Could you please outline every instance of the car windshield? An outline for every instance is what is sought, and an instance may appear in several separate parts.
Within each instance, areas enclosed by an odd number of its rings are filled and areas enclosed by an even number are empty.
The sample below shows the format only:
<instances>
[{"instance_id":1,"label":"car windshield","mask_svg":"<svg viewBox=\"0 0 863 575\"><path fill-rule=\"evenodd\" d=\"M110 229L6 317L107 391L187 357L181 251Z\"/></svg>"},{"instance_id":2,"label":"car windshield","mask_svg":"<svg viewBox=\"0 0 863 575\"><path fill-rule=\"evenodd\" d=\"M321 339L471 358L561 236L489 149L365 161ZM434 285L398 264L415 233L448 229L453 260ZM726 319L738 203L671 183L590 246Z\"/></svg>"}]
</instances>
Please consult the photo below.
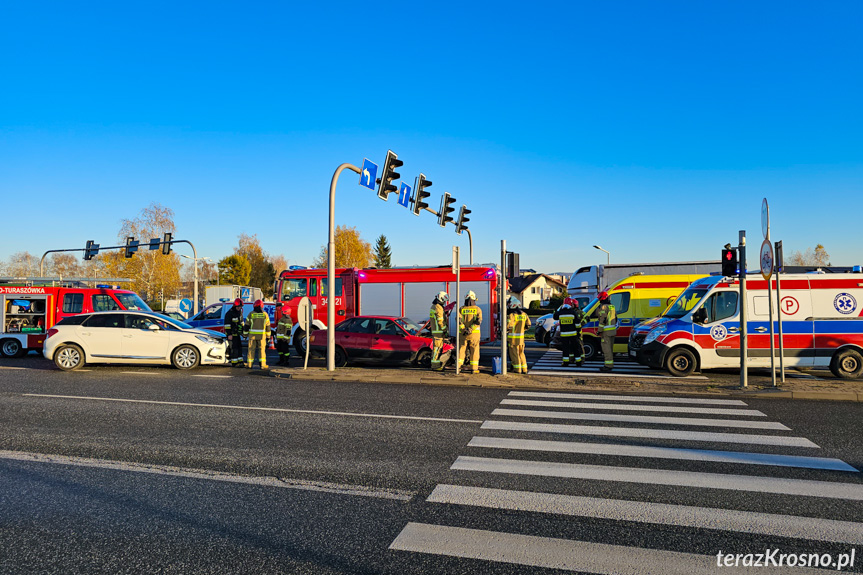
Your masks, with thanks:
<instances>
[{"instance_id":1,"label":"car windshield","mask_svg":"<svg viewBox=\"0 0 863 575\"><path fill-rule=\"evenodd\" d=\"M691 286L682 293L664 315L665 317L674 318L680 318L686 315L704 296L710 287L702 285L700 286Z\"/></svg>"},{"instance_id":2,"label":"car windshield","mask_svg":"<svg viewBox=\"0 0 863 575\"><path fill-rule=\"evenodd\" d=\"M152 312L152 316L162 322L170 324L175 327L181 329L196 329L191 326L183 322L155 312Z\"/></svg>"},{"instance_id":3,"label":"car windshield","mask_svg":"<svg viewBox=\"0 0 863 575\"><path fill-rule=\"evenodd\" d=\"M406 331L411 335L417 335L422 328L407 318L399 318L395 320L397 324L401 326Z\"/></svg>"},{"instance_id":4,"label":"car windshield","mask_svg":"<svg viewBox=\"0 0 863 575\"><path fill-rule=\"evenodd\" d=\"M126 310L152 311L150 307L135 293L115 293L115 295Z\"/></svg>"}]
</instances>

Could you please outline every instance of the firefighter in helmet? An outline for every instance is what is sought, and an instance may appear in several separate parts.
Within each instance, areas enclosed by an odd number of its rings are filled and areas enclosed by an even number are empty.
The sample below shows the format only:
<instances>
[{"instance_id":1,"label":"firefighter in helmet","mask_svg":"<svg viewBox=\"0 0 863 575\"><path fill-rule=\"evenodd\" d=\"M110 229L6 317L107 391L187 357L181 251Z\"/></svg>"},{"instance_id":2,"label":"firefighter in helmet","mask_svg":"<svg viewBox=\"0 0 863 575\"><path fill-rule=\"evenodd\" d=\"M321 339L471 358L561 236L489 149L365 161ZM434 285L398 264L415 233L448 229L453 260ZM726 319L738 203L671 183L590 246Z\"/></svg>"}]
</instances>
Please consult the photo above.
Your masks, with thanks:
<instances>
[{"instance_id":1,"label":"firefighter in helmet","mask_svg":"<svg viewBox=\"0 0 863 575\"><path fill-rule=\"evenodd\" d=\"M434 298L430 311L430 328L433 340L433 348L431 360L431 369L434 371L443 371L444 366L441 360L441 356L445 337L447 336L447 327L444 308L449 299L448 295L445 291L441 291Z\"/></svg>"},{"instance_id":2,"label":"firefighter in helmet","mask_svg":"<svg viewBox=\"0 0 863 575\"><path fill-rule=\"evenodd\" d=\"M290 366L290 341L293 324L289 311L281 302L276 305L281 308L281 316L277 323L276 336L276 345L279 356L278 366Z\"/></svg>"},{"instance_id":3,"label":"firefighter in helmet","mask_svg":"<svg viewBox=\"0 0 863 575\"><path fill-rule=\"evenodd\" d=\"M583 364L583 347L581 337L581 330L584 320L584 314L579 308L577 300L567 297L560 308L554 312L553 318L559 321L562 350L562 367L568 367L574 364L577 368Z\"/></svg>"},{"instance_id":4,"label":"firefighter in helmet","mask_svg":"<svg viewBox=\"0 0 863 575\"><path fill-rule=\"evenodd\" d=\"M514 373L527 374L527 361L525 355L525 351L524 334L531 324L529 317L521 308L519 300L513 296L510 296L507 302L508 312L507 323L508 352Z\"/></svg>"},{"instance_id":5,"label":"firefighter in helmet","mask_svg":"<svg viewBox=\"0 0 863 575\"><path fill-rule=\"evenodd\" d=\"M602 371L612 371L613 367L613 347L618 325L615 308L610 302L608 293L604 291L598 295L598 301L599 305L586 314L585 321L592 317L597 317L597 332L601 339L601 348L604 358L604 365L599 369Z\"/></svg>"},{"instance_id":6,"label":"firefighter in helmet","mask_svg":"<svg viewBox=\"0 0 863 575\"><path fill-rule=\"evenodd\" d=\"M248 336L248 363L247 367L252 368L254 364L254 359L255 351L259 350L260 369L268 369L266 361L266 347L270 334L270 322L268 314L262 310L263 303L260 299L254 302L253 310L248 316L244 325L244 334Z\"/></svg>"},{"instance_id":7,"label":"firefighter in helmet","mask_svg":"<svg viewBox=\"0 0 863 575\"><path fill-rule=\"evenodd\" d=\"M229 356L231 367L243 367L242 351L243 317L243 300L236 298L230 310L225 314L224 321L224 330L229 342Z\"/></svg>"},{"instance_id":8,"label":"firefighter in helmet","mask_svg":"<svg viewBox=\"0 0 863 575\"><path fill-rule=\"evenodd\" d=\"M459 328L461 336L458 355L459 366L463 365L466 351L469 347L470 353L469 358L471 370L473 374L479 373L479 360L480 352L479 348L482 317L482 312L476 305L477 298L475 292L469 291L466 295L465 300L465 304L459 311Z\"/></svg>"}]
</instances>

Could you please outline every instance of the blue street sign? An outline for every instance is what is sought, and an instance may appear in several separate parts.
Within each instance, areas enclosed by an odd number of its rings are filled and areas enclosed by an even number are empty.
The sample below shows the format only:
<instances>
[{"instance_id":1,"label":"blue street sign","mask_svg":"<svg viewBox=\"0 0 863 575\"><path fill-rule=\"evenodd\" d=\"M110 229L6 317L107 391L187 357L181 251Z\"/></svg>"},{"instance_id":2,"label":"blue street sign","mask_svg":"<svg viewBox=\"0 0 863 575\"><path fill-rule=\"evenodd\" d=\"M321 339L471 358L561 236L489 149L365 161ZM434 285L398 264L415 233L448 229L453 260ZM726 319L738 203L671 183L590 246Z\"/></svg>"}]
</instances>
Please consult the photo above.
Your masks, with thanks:
<instances>
[{"instance_id":1,"label":"blue street sign","mask_svg":"<svg viewBox=\"0 0 863 575\"><path fill-rule=\"evenodd\" d=\"M251 296L249 288L241 288L241 292L240 299L241 299L245 301L250 301Z\"/></svg>"},{"instance_id":2,"label":"blue street sign","mask_svg":"<svg viewBox=\"0 0 863 575\"><path fill-rule=\"evenodd\" d=\"M409 202L411 195L412 187L403 182L402 181L399 195L398 204L403 206L407 208L409 206Z\"/></svg>"},{"instance_id":3,"label":"blue street sign","mask_svg":"<svg viewBox=\"0 0 863 575\"><path fill-rule=\"evenodd\" d=\"M187 313L191 311L192 307L192 301L189 298L183 299L179 302L179 310L183 313Z\"/></svg>"},{"instance_id":4,"label":"blue street sign","mask_svg":"<svg viewBox=\"0 0 863 575\"><path fill-rule=\"evenodd\" d=\"M378 166L374 163L367 159L364 159L359 184L371 190L375 190L376 181L376 177Z\"/></svg>"}]
</instances>

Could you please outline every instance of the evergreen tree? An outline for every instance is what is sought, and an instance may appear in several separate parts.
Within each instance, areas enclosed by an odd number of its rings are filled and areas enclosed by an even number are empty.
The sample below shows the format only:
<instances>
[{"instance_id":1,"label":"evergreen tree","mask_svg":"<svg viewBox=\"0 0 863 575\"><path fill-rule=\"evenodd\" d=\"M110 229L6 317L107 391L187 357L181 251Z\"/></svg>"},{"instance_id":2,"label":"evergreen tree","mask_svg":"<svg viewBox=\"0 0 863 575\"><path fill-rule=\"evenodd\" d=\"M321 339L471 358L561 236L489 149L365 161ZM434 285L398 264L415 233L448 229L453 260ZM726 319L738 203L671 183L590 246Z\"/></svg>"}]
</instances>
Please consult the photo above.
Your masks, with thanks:
<instances>
[{"instance_id":1,"label":"evergreen tree","mask_svg":"<svg viewBox=\"0 0 863 575\"><path fill-rule=\"evenodd\" d=\"M392 268L391 259L391 249L388 243L386 236L382 234L377 239L374 250L374 266L378 268Z\"/></svg>"}]
</instances>

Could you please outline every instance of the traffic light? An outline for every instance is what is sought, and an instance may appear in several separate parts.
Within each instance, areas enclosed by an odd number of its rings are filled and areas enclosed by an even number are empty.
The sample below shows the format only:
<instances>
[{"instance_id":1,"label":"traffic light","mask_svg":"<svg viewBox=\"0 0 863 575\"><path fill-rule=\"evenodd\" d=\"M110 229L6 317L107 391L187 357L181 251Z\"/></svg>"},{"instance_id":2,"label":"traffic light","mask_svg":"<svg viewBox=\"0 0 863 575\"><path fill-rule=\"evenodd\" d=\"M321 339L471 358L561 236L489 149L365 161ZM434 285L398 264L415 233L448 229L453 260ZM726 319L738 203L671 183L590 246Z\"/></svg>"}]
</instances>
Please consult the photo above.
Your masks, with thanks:
<instances>
[{"instance_id":1,"label":"traffic light","mask_svg":"<svg viewBox=\"0 0 863 575\"><path fill-rule=\"evenodd\" d=\"M721 273L725 276L735 276L738 272L738 261L736 248L727 247L722 249L721 262Z\"/></svg>"},{"instance_id":2,"label":"traffic light","mask_svg":"<svg viewBox=\"0 0 863 575\"><path fill-rule=\"evenodd\" d=\"M520 277L520 260L519 253L506 251L506 265L507 269L506 277L509 279L516 278Z\"/></svg>"},{"instance_id":3,"label":"traffic light","mask_svg":"<svg viewBox=\"0 0 863 575\"><path fill-rule=\"evenodd\" d=\"M139 241L135 240L133 236L128 236L126 241L125 250L125 258L131 258L138 249Z\"/></svg>"},{"instance_id":4,"label":"traffic light","mask_svg":"<svg viewBox=\"0 0 863 575\"><path fill-rule=\"evenodd\" d=\"M456 230L459 235L464 231L469 229L466 223L470 220L466 215L471 213L471 210L467 209L465 205L461 207L456 225Z\"/></svg>"},{"instance_id":5,"label":"traffic light","mask_svg":"<svg viewBox=\"0 0 863 575\"><path fill-rule=\"evenodd\" d=\"M171 249L172 233L167 232L163 234L162 248L162 252L164 255L168 255L171 253Z\"/></svg>"},{"instance_id":6,"label":"traffic light","mask_svg":"<svg viewBox=\"0 0 863 575\"><path fill-rule=\"evenodd\" d=\"M424 174L420 172L415 188L416 190L414 199L413 210L414 215L419 216L420 211L428 208L428 204L425 200L430 196L430 192L426 189L432 186L432 181L426 179Z\"/></svg>"},{"instance_id":7,"label":"traffic light","mask_svg":"<svg viewBox=\"0 0 863 575\"><path fill-rule=\"evenodd\" d=\"M784 261L783 252L782 241L777 241L775 244L775 266L777 273L784 271Z\"/></svg>"},{"instance_id":8,"label":"traffic light","mask_svg":"<svg viewBox=\"0 0 863 575\"><path fill-rule=\"evenodd\" d=\"M453 222L453 216L451 215L454 210L453 204L455 203L456 199L450 196L450 195L447 191L442 197L438 222L441 227L445 227L446 224Z\"/></svg>"},{"instance_id":9,"label":"traffic light","mask_svg":"<svg viewBox=\"0 0 863 575\"><path fill-rule=\"evenodd\" d=\"M398 192L398 188L391 182L400 179L400 174L395 170L404 164L398 159L397 155L390 150L388 150L381 176L377 181L379 184L378 195L382 200L387 201L389 193Z\"/></svg>"},{"instance_id":10,"label":"traffic light","mask_svg":"<svg viewBox=\"0 0 863 575\"><path fill-rule=\"evenodd\" d=\"M98 254L99 250L99 244L95 244L93 240L88 240L85 247L84 260L91 260Z\"/></svg>"}]
</instances>

